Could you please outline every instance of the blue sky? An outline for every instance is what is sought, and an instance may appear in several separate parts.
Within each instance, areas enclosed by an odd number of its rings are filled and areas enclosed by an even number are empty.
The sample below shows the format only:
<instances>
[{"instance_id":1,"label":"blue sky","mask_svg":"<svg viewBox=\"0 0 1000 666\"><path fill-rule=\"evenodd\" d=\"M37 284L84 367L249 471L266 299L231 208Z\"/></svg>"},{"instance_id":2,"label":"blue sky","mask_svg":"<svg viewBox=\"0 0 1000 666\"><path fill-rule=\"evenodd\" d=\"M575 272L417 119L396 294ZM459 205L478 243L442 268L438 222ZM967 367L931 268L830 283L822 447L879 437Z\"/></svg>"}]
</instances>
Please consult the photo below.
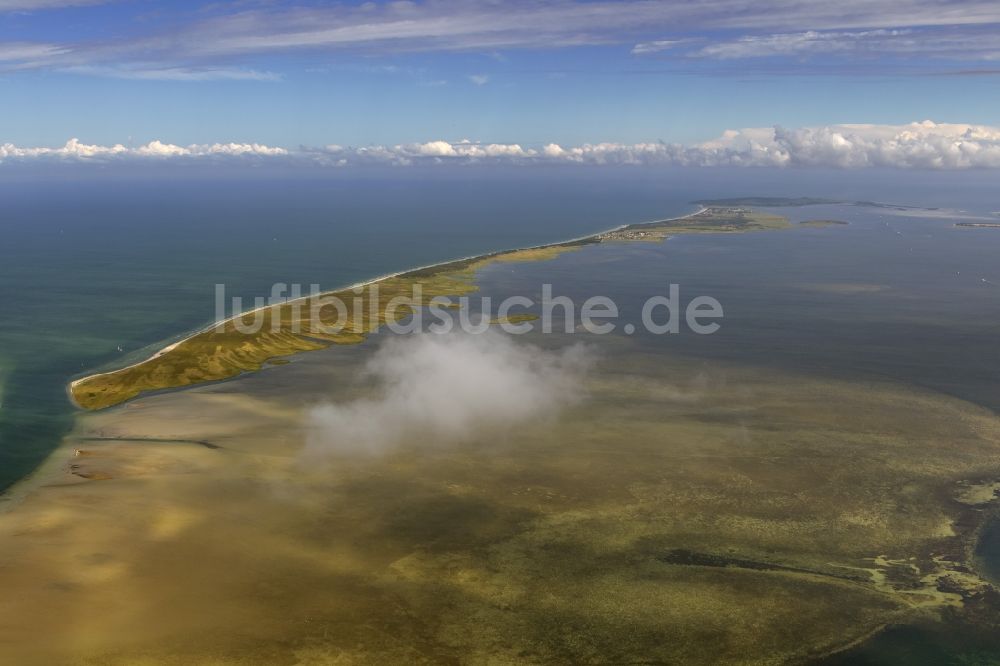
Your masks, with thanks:
<instances>
[{"instance_id":1,"label":"blue sky","mask_svg":"<svg viewBox=\"0 0 1000 666\"><path fill-rule=\"evenodd\" d=\"M539 150L546 144L669 142L696 144L718 137L724 130L778 126L800 128L859 123L898 126L921 120L1000 126L1000 2L919 0L822 2L786 0L764 3L747 0L498 1L348 2L81 0L0 0L0 144L61 147L72 136L85 143L133 146L159 140L179 145L235 142L287 147L392 145L435 140L514 144Z\"/></svg>"}]
</instances>

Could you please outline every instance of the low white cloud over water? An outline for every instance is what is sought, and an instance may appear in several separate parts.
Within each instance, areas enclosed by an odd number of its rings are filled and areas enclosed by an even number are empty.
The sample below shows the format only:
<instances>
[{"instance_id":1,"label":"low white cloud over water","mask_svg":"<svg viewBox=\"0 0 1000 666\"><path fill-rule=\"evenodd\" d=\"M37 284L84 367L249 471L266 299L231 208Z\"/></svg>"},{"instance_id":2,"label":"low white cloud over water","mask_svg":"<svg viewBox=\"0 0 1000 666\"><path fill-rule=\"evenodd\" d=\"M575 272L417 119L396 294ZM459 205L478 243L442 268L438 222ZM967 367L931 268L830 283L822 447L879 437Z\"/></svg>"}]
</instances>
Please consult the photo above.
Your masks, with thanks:
<instances>
[{"instance_id":1,"label":"low white cloud over water","mask_svg":"<svg viewBox=\"0 0 1000 666\"><path fill-rule=\"evenodd\" d=\"M181 160L282 161L315 167L346 167L370 165L403 166L446 164L497 164L516 165L549 164L709 167L820 167L859 168L870 167L952 169L1000 167L1000 127L925 121L899 125L855 124L797 128L770 127L727 130L718 139L694 145L662 142L628 143L607 142L568 146L551 143L534 146L511 143L436 140L419 143L354 147L335 145L290 149L254 143L227 143L178 145L156 140L134 147L117 144L111 146L88 144L73 138L61 147L22 147L9 143L0 145L0 165L49 160L99 164L122 160L156 162Z\"/></svg>"},{"instance_id":2,"label":"low white cloud over water","mask_svg":"<svg viewBox=\"0 0 1000 666\"><path fill-rule=\"evenodd\" d=\"M524 423L556 418L561 410L582 398L582 383L592 360L589 352L579 344L557 351L544 350L494 331L481 334L454 333L444 334L426 333L387 339L366 367L366 377L378 387L375 395L346 402L332 402L315 406L307 414L307 442L303 457L308 462L339 455L380 454L405 445L435 446L460 443L486 433L503 432Z\"/></svg>"}]
</instances>

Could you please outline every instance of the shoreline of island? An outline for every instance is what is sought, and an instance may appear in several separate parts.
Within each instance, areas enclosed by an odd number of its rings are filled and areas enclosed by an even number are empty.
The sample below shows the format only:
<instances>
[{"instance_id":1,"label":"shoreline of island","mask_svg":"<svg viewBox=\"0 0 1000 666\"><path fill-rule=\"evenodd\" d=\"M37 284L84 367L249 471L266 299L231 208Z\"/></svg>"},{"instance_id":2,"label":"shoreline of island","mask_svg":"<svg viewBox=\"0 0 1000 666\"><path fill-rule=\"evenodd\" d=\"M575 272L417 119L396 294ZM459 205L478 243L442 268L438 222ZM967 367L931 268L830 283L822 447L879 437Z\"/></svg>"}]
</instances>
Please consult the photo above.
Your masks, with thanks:
<instances>
[{"instance_id":1,"label":"shoreline of island","mask_svg":"<svg viewBox=\"0 0 1000 666\"><path fill-rule=\"evenodd\" d=\"M680 216L635 223L627 223L574 238L537 245L504 249L442 261L385 274L346 286L341 287L247 310L234 315L226 319L212 322L161 348L149 356L130 364L95 373L89 373L71 380L66 386L66 392L69 400L74 407L81 410L86 409L77 403L72 390L81 383L89 380L134 368L154 360L168 353L185 342L207 332L221 325L225 325L250 315L276 307L284 307L316 297L322 297L353 290L361 289L387 280L425 271L444 268L450 265L482 260L523 251L542 250L599 240L601 236L630 228L674 222L694 217L707 211L709 207L702 205L696 210Z\"/></svg>"},{"instance_id":2,"label":"shoreline of island","mask_svg":"<svg viewBox=\"0 0 1000 666\"><path fill-rule=\"evenodd\" d=\"M1000 229L1000 223L986 222L958 222L953 226L961 228L975 228L980 229L984 228L995 229Z\"/></svg>"}]
</instances>

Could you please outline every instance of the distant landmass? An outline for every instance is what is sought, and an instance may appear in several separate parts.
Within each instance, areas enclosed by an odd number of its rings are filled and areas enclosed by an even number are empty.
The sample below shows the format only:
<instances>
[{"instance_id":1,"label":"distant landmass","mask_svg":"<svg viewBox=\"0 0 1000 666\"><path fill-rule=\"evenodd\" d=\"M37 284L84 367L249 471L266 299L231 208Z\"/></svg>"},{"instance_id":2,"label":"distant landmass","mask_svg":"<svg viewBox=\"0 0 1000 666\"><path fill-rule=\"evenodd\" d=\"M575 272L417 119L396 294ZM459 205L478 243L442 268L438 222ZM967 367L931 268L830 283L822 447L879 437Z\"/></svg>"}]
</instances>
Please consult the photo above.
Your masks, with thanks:
<instances>
[{"instance_id":1,"label":"distant landmass","mask_svg":"<svg viewBox=\"0 0 1000 666\"><path fill-rule=\"evenodd\" d=\"M738 198L709 199L694 201L694 204L706 206L787 207L845 203L849 203L832 199L808 197L789 198L783 197L742 197Z\"/></svg>"},{"instance_id":2,"label":"distant landmass","mask_svg":"<svg viewBox=\"0 0 1000 666\"><path fill-rule=\"evenodd\" d=\"M739 197L735 198L709 199L693 201L695 205L710 206L727 206L764 207L797 207L815 205L823 205L842 204L899 210L941 210L937 207L933 208L866 201L851 201L811 197Z\"/></svg>"},{"instance_id":3,"label":"distant landmass","mask_svg":"<svg viewBox=\"0 0 1000 666\"><path fill-rule=\"evenodd\" d=\"M882 208L898 210L923 210L928 211L941 210L937 207L930 207L914 206L865 201L857 201L852 204L858 206L864 206L878 208Z\"/></svg>"}]
</instances>

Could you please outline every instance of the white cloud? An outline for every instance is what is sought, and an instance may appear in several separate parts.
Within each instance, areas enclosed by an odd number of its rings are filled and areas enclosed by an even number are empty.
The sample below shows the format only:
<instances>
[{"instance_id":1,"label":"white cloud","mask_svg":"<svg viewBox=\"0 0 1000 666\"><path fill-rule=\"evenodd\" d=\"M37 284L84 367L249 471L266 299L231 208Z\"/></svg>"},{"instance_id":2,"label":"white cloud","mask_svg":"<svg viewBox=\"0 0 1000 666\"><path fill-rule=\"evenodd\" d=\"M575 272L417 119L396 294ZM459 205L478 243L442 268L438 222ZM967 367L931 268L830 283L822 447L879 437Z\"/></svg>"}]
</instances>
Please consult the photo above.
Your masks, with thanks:
<instances>
[{"instance_id":1,"label":"white cloud","mask_svg":"<svg viewBox=\"0 0 1000 666\"><path fill-rule=\"evenodd\" d=\"M307 415L308 439L303 456L310 464L331 456L383 454L403 445L439 447L508 431L522 424L557 417L560 411L580 398L583 379L590 360L586 351L578 345L559 351L546 351L528 344L514 344L509 337L492 330L482 334L451 333L447 334L426 333L387 339L370 362L366 371L379 387L378 396L316 406Z\"/></svg>"},{"instance_id":2,"label":"white cloud","mask_svg":"<svg viewBox=\"0 0 1000 666\"><path fill-rule=\"evenodd\" d=\"M0 44L0 69L46 68L100 76L187 81L228 79L273 80L278 75L234 66L241 57L286 52L350 52L366 56L395 53L469 51L492 54L504 49L547 49L594 45L633 44L632 53L639 56L663 53L668 56L725 59L841 54L846 59L877 55L914 55L911 71L935 72L940 63L927 63L929 56L968 62L1000 59L1000 4L993 0L843 0L837 3L814 0L703 0L695 3L688 0L469 0L462 2L427 0L422 2L348 3L217 3L212 12L197 13L161 29L110 38L82 34L64 44ZM0 0L0 11L101 3L101 0ZM484 74L468 77L478 85Z\"/></svg>"},{"instance_id":3,"label":"white cloud","mask_svg":"<svg viewBox=\"0 0 1000 666\"><path fill-rule=\"evenodd\" d=\"M549 160L590 164L631 164L691 166L761 166L784 167L809 166L850 168L875 167L950 169L973 168L1000 168L1000 127L925 122L903 125L839 125L809 128L787 129L779 127L729 130L717 139L694 146L662 143L628 144L613 143L591 144L568 148L549 143L542 151L542 157Z\"/></svg>"},{"instance_id":4,"label":"white cloud","mask_svg":"<svg viewBox=\"0 0 1000 666\"><path fill-rule=\"evenodd\" d=\"M812 53L827 53L853 51L859 48L885 42L891 43L891 38L909 34L908 31L876 30L855 32L826 32L810 31L795 33L742 37L736 40L709 45L690 55L724 59L736 59Z\"/></svg>"},{"instance_id":5,"label":"white cloud","mask_svg":"<svg viewBox=\"0 0 1000 666\"><path fill-rule=\"evenodd\" d=\"M468 77L470 81L474 84L478 86L483 86L489 82L489 76L485 74L475 74Z\"/></svg>"},{"instance_id":6,"label":"white cloud","mask_svg":"<svg viewBox=\"0 0 1000 666\"><path fill-rule=\"evenodd\" d=\"M567 146L551 143L532 148L516 143L481 143L468 140L452 141L440 140L396 145L300 147L294 150L254 143L226 143L179 145L154 140L138 147L91 145L72 139L60 147L22 147L9 143L0 145L0 162L21 162L33 160L92 161L160 159L281 159L303 165L347 167L366 165L408 166L428 163L529 165L534 164L554 164L710 167L720 166L775 167L827 167L850 168L877 167L948 169L979 168L1000 168L1000 127L922 121L903 125L848 124L799 128L766 127L727 130L716 139L694 145L660 142L630 143L606 142Z\"/></svg>"},{"instance_id":7,"label":"white cloud","mask_svg":"<svg viewBox=\"0 0 1000 666\"><path fill-rule=\"evenodd\" d=\"M265 156L284 156L288 155L288 150L278 147L272 147L256 143L215 143L208 145L200 145L196 144L191 146L192 154L197 155L217 155L240 156L244 155Z\"/></svg>"},{"instance_id":8,"label":"white cloud","mask_svg":"<svg viewBox=\"0 0 1000 666\"><path fill-rule=\"evenodd\" d=\"M775 142L788 153L792 165L816 165L846 167L865 167L876 166L950 169L976 167L1000 167L1000 128L959 124L940 124L927 121L903 126L848 125L790 130L775 128Z\"/></svg>"},{"instance_id":9,"label":"white cloud","mask_svg":"<svg viewBox=\"0 0 1000 666\"><path fill-rule=\"evenodd\" d=\"M21 11L27 11L89 5L104 4L112 0L0 0L0 12Z\"/></svg>"},{"instance_id":10,"label":"white cloud","mask_svg":"<svg viewBox=\"0 0 1000 666\"><path fill-rule=\"evenodd\" d=\"M562 157L565 153L564 149L556 143L548 143L543 148L543 155L548 158L557 159Z\"/></svg>"},{"instance_id":11,"label":"white cloud","mask_svg":"<svg viewBox=\"0 0 1000 666\"><path fill-rule=\"evenodd\" d=\"M433 141L421 144L415 144L405 149L413 154L422 156L437 157L453 157L458 155L455 148L451 143L444 141Z\"/></svg>"},{"instance_id":12,"label":"white cloud","mask_svg":"<svg viewBox=\"0 0 1000 666\"><path fill-rule=\"evenodd\" d=\"M250 81L278 81L282 78L279 74L271 72L227 67L165 67L153 65L135 64L124 66L102 66L84 65L60 67L61 71L72 73L113 78L137 80L189 81L245 80Z\"/></svg>"},{"instance_id":13,"label":"white cloud","mask_svg":"<svg viewBox=\"0 0 1000 666\"><path fill-rule=\"evenodd\" d=\"M1000 128L965 124L953 124L924 121L901 125L852 124L792 129L780 128L751 128L728 131L719 138L696 148L734 163L743 160L750 165L769 164L780 166L815 166L848 168L873 167L951 169L970 168L1000 168Z\"/></svg>"},{"instance_id":14,"label":"white cloud","mask_svg":"<svg viewBox=\"0 0 1000 666\"><path fill-rule=\"evenodd\" d=\"M157 139L135 149L135 154L144 156L167 157L185 156L191 154L191 149L171 144L165 144Z\"/></svg>"},{"instance_id":15,"label":"white cloud","mask_svg":"<svg viewBox=\"0 0 1000 666\"><path fill-rule=\"evenodd\" d=\"M59 148L37 147L22 148L9 143L0 145L0 160L7 158L33 158L46 157L69 158L80 158L84 159L107 156L119 156L130 152L125 146L118 144L107 146L85 144L73 137L65 144Z\"/></svg>"},{"instance_id":16,"label":"white cloud","mask_svg":"<svg viewBox=\"0 0 1000 666\"><path fill-rule=\"evenodd\" d=\"M76 160L95 160L100 161L112 158L154 158L193 157L217 155L222 156L261 156L268 157L289 155L289 150L253 143L236 143L194 144L187 146L180 146L155 140L135 148L127 147L122 144L107 146L86 144L73 137L61 147L19 147L11 143L0 144L0 161L45 158Z\"/></svg>"},{"instance_id":17,"label":"white cloud","mask_svg":"<svg viewBox=\"0 0 1000 666\"><path fill-rule=\"evenodd\" d=\"M354 48L378 46L398 51L565 47L578 45L619 43L654 30L670 31L663 40L639 42L638 52L672 46L672 35L724 29L806 31L981 25L1000 22L1000 7L992 0L967 0L958 4L941 0L847 0L837 3L819 1L783 0L762 3L751 0L636 0L575 2L571 0L512 0L502 3L486 0L457 3L430 0L419 4L390 3L352 8L346 6L274 8L245 11L185 27L177 37L189 48L202 53L226 54L307 48Z\"/></svg>"},{"instance_id":18,"label":"white cloud","mask_svg":"<svg viewBox=\"0 0 1000 666\"><path fill-rule=\"evenodd\" d=\"M991 61L1000 57L1000 36L994 31L968 30L951 28L930 33L909 29L886 29L859 31L820 31L812 30L801 32L743 36L733 40L721 41L682 54L686 57L732 60L782 56L839 55L855 60L863 56L885 55L934 57L955 60Z\"/></svg>"},{"instance_id":19,"label":"white cloud","mask_svg":"<svg viewBox=\"0 0 1000 666\"><path fill-rule=\"evenodd\" d=\"M53 57L68 52L67 48L55 44L34 42L0 42L0 63L7 65L12 62L37 61Z\"/></svg>"},{"instance_id":20,"label":"white cloud","mask_svg":"<svg viewBox=\"0 0 1000 666\"><path fill-rule=\"evenodd\" d=\"M689 43L694 40L686 39L666 39L638 43L631 49L631 53L635 55L646 55L672 49Z\"/></svg>"},{"instance_id":21,"label":"white cloud","mask_svg":"<svg viewBox=\"0 0 1000 666\"><path fill-rule=\"evenodd\" d=\"M523 148L518 144L484 144L476 143L466 140L455 142L438 140L424 143L404 144L384 148L378 151L378 155L391 161L396 155L407 159L423 157L442 158L458 158L475 161L491 158L521 159L535 157L538 151Z\"/></svg>"}]
</instances>

